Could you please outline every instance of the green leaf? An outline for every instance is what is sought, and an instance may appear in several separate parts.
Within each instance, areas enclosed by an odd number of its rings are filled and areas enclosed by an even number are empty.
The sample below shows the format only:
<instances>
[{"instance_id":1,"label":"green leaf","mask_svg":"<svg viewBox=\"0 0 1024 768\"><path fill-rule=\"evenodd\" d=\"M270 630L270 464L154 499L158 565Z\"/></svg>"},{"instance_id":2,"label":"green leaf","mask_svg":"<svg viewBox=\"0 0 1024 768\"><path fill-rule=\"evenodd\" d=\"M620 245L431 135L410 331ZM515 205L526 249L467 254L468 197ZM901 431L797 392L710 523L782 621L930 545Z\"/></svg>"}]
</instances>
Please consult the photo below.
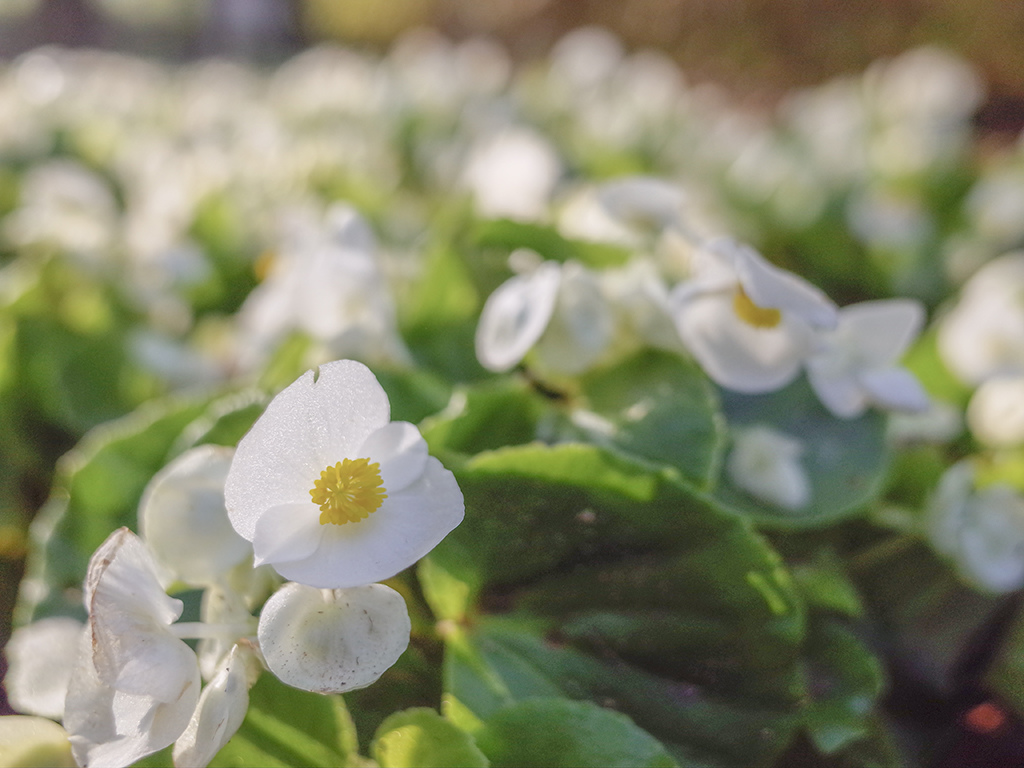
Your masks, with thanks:
<instances>
[{"instance_id":1,"label":"green leaf","mask_svg":"<svg viewBox=\"0 0 1024 768\"><path fill-rule=\"evenodd\" d=\"M546 259L560 261L576 260L589 267L600 268L624 265L631 255L628 249L604 244L568 239L549 226L506 219L497 219L480 223L475 231L475 244L484 247L497 247L511 251L517 248L530 248Z\"/></svg>"},{"instance_id":2,"label":"green leaf","mask_svg":"<svg viewBox=\"0 0 1024 768\"><path fill-rule=\"evenodd\" d=\"M805 712L805 722L815 746L824 754L832 754L871 734L876 702L884 689L884 677L880 662L851 631L836 621L827 620L813 623L808 639L807 654L804 665L810 699Z\"/></svg>"},{"instance_id":3,"label":"green leaf","mask_svg":"<svg viewBox=\"0 0 1024 768\"><path fill-rule=\"evenodd\" d=\"M302 766L319 767L360 765L355 727L342 698L336 695L326 696L292 688L279 681L274 675L267 673L262 675L250 692L250 703L246 717L237 733L211 761L210 768L227 768L231 766Z\"/></svg>"},{"instance_id":4,"label":"green leaf","mask_svg":"<svg viewBox=\"0 0 1024 768\"><path fill-rule=\"evenodd\" d=\"M801 441L805 447L801 460L811 485L811 500L807 508L791 511L754 499L725 479L716 489L715 496L732 510L749 517L760 524L788 528L819 527L830 524L860 511L881 492L890 457L885 437L885 419L880 413L872 411L858 418L846 420L835 417L820 404L804 378L784 389L767 395L744 395L723 391L723 405L730 427L765 425Z\"/></svg>"},{"instance_id":5,"label":"green leaf","mask_svg":"<svg viewBox=\"0 0 1024 768\"><path fill-rule=\"evenodd\" d=\"M391 420L406 421L417 424L425 418L438 412L448 404L451 396L451 386L441 378L422 370L399 370L374 368L374 374L388 396L391 408Z\"/></svg>"},{"instance_id":6,"label":"green leaf","mask_svg":"<svg viewBox=\"0 0 1024 768\"><path fill-rule=\"evenodd\" d=\"M797 663L803 632L803 607L780 560L746 522L719 509L712 500L669 476L589 444L531 444L477 454L455 470L466 500L466 519L429 557L443 566L443 577L428 572L423 588L429 603L462 626L446 626L446 701L467 728L472 716L485 721L497 708L529 696L560 696L597 701L614 698L638 724L672 747L673 754L737 765L760 762L784 747L797 722L796 707L803 690ZM479 603L466 609L452 595L462 585L461 601L480 591ZM506 624L481 613L493 609L515 611Z\"/></svg>"},{"instance_id":7,"label":"green leaf","mask_svg":"<svg viewBox=\"0 0 1024 768\"><path fill-rule=\"evenodd\" d=\"M393 714L382 723L376 734L371 749L372 756L382 768L486 768L490 763L474 742L473 738L430 708L412 708Z\"/></svg>"},{"instance_id":8,"label":"green leaf","mask_svg":"<svg viewBox=\"0 0 1024 768\"><path fill-rule=\"evenodd\" d=\"M677 764L660 743L634 724L629 717L588 702L575 702L557 698L539 698L524 701L504 708L495 714L477 734L477 741L493 766L570 768L591 766L598 768L606 766L668 768Z\"/></svg>"},{"instance_id":9,"label":"green leaf","mask_svg":"<svg viewBox=\"0 0 1024 768\"><path fill-rule=\"evenodd\" d=\"M863 605L856 588L847 575L842 560L830 549L820 548L815 553L813 561L791 565L791 572L795 583L807 605L812 608L831 612L845 617L858 618L863 614Z\"/></svg>"},{"instance_id":10,"label":"green leaf","mask_svg":"<svg viewBox=\"0 0 1024 768\"><path fill-rule=\"evenodd\" d=\"M611 368L597 371L581 378L582 391L589 409L604 421L594 438L608 440L610 445L632 456L671 467L703 489L709 489L717 478L725 436L725 424L719 410L717 393L696 365L676 355L650 350L635 355ZM611 426L610 434L603 431Z\"/></svg>"}]
</instances>

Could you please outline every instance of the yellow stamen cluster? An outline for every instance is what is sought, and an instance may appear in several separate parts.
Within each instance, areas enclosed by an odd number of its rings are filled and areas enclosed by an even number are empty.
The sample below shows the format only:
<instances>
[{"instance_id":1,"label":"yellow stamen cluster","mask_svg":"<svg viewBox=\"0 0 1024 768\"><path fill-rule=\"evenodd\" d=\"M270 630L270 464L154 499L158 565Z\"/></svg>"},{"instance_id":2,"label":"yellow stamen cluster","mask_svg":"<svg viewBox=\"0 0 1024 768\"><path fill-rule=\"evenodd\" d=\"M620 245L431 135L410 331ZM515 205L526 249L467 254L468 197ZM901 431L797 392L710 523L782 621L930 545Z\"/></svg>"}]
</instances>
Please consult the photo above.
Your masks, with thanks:
<instances>
[{"instance_id":1,"label":"yellow stamen cluster","mask_svg":"<svg viewBox=\"0 0 1024 768\"><path fill-rule=\"evenodd\" d=\"M339 525L364 519L379 508L387 496L380 473L380 463L371 463L368 457L353 460L346 459L324 469L309 492L313 502L321 508L320 525L331 524Z\"/></svg>"},{"instance_id":2,"label":"yellow stamen cluster","mask_svg":"<svg viewBox=\"0 0 1024 768\"><path fill-rule=\"evenodd\" d=\"M746 323L755 327L764 329L777 327L781 321L781 314L778 309L761 307L754 303L740 286L734 295L733 300L733 307L737 316Z\"/></svg>"}]
</instances>

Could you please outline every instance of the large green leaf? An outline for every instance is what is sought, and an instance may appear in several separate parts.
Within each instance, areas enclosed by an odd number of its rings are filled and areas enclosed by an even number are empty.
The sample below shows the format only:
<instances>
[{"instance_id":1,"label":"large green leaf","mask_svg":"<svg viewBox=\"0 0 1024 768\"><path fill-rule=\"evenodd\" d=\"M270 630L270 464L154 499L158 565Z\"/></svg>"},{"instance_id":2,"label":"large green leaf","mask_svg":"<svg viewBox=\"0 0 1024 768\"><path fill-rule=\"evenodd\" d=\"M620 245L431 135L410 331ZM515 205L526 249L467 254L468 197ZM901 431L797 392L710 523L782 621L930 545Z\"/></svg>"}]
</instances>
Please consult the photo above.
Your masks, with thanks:
<instances>
[{"instance_id":1,"label":"large green leaf","mask_svg":"<svg viewBox=\"0 0 1024 768\"><path fill-rule=\"evenodd\" d=\"M725 424L719 410L717 393L696 365L675 355L648 349L612 367L596 371L580 379L587 409L601 418L600 426L590 431L594 441L604 441L632 456L675 468L683 477L709 490L717 478L725 436Z\"/></svg>"},{"instance_id":2,"label":"large green leaf","mask_svg":"<svg viewBox=\"0 0 1024 768\"><path fill-rule=\"evenodd\" d=\"M586 702L569 701L559 698L534 698L507 706L493 715L476 735L480 748L495 767L522 768L578 768L631 767L670 768L677 764L659 742L637 726L626 715Z\"/></svg>"},{"instance_id":3,"label":"large green leaf","mask_svg":"<svg viewBox=\"0 0 1024 768\"><path fill-rule=\"evenodd\" d=\"M528 696L566 696L577 699L615 699L638 724L673 747L673 754L713 756L713 762L740 765L758 762L784 747L795 725L801 686L796 662L803 631L803 607L775 552L742 519L719 510L712 500L673 478L671 471L660 472L589 444L533 444L480 453L455 470L466 499L466 520L432 554L423 584L428 602L443 609L443 618L465 621L465 629L448 629L447 689L457 710L485 720L496 708ZM480 613L511 608L517 617L540 616L533 624L518 618L510 627ZM462 607L480 593L478 605Z\"/></svg>"},{"instance_id":4,"label":"large green leaf","mask_svg":"<svg viewBox=\"0 0 1024 768\"><path fill-rule=\"evenodd\" d=\"M307 692L287 686L270 673L264 673L251 690L249 708L244 721L236 734L218 753L209 764L213 768L228 768L234 766L265 766L269 768L292 766L328 767L335 766L356 766L366 764L359 756L355 727L342 698L336 695L328 696Z\"/></svg>"},{"instance_id":5,"label":"large green leaf","mask_svg":"<svg viewBox=\"0 0 1024 768\"><path fill-rule=\"evenodd\" d=\"M811 499L807 506L799 510L787 510L753 498L726 480L719 484L715 496L730 508L762 524L790 528L818 527L830 524L859 511L881 492L889 456L885 435L885 421L882 415L873 411L855 419L839 419L821 405L805 380L801 378L785 389L767 395L743 395L723 391L723 405L730 428L764 425L800 440L805 448L800 461L807 473L811 488Z\"/></svg>"}]
</instances>

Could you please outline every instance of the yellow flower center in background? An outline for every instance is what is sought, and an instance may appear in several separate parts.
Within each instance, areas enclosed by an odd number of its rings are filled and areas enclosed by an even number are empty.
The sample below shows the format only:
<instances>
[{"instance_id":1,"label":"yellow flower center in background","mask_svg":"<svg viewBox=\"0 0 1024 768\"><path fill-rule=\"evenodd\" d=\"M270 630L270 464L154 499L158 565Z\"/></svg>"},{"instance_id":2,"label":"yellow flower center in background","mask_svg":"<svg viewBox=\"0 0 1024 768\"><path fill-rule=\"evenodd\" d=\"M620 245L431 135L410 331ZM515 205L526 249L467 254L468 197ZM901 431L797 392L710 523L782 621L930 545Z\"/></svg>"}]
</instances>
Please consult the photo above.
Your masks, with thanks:
<instances>
[{"instance_id":1,"label":"yellow flower center in background","mask_svg":"<svg viewBox=\"0 0 1024 768\"><path fill-rule=\"evenodd\" d=\"M379 508L387 496L380 473L380 463L371 463L367 457L353 460L346 459L324 469L309 492L313 502L321 508L320 525L331 524L342 525L349 522L358 522Z\"/></svg>"},{"instance_id":2,"label":"yellow flower center in background","mask_svg":"<svg viewBox=\"0 0 1024 768\"><path fill-rule=\"evenodd\" d=\"M781 312L777 309L760 307L753 302L740 286L734 295L733 302L734 311L739 318L748 324L758 328L775 328L781 321Z\"/></svg>"}]
</instances>

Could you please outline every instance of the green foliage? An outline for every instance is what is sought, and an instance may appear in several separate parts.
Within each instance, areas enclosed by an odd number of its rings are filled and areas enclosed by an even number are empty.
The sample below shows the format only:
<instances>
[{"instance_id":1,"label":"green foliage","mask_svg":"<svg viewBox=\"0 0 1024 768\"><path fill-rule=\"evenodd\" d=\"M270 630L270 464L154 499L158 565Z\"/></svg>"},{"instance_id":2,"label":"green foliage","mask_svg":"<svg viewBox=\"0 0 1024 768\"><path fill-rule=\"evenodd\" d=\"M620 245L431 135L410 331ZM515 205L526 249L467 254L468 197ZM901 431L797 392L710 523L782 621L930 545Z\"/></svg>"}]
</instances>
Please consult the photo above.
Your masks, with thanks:
<instances>
[{"instance_id":1,"label":"green foliage","mask_svg":"<svg viewBox=\"0 0 1024 768\"><path fill-rule=\"evenodd\" d=\"M373 758L381 768L487 768L490 764L487 758L476 745L472 737L430 708L415 708L395 713L382 723L375 736L371 751Z\"/></svg>"}]
</instances>

